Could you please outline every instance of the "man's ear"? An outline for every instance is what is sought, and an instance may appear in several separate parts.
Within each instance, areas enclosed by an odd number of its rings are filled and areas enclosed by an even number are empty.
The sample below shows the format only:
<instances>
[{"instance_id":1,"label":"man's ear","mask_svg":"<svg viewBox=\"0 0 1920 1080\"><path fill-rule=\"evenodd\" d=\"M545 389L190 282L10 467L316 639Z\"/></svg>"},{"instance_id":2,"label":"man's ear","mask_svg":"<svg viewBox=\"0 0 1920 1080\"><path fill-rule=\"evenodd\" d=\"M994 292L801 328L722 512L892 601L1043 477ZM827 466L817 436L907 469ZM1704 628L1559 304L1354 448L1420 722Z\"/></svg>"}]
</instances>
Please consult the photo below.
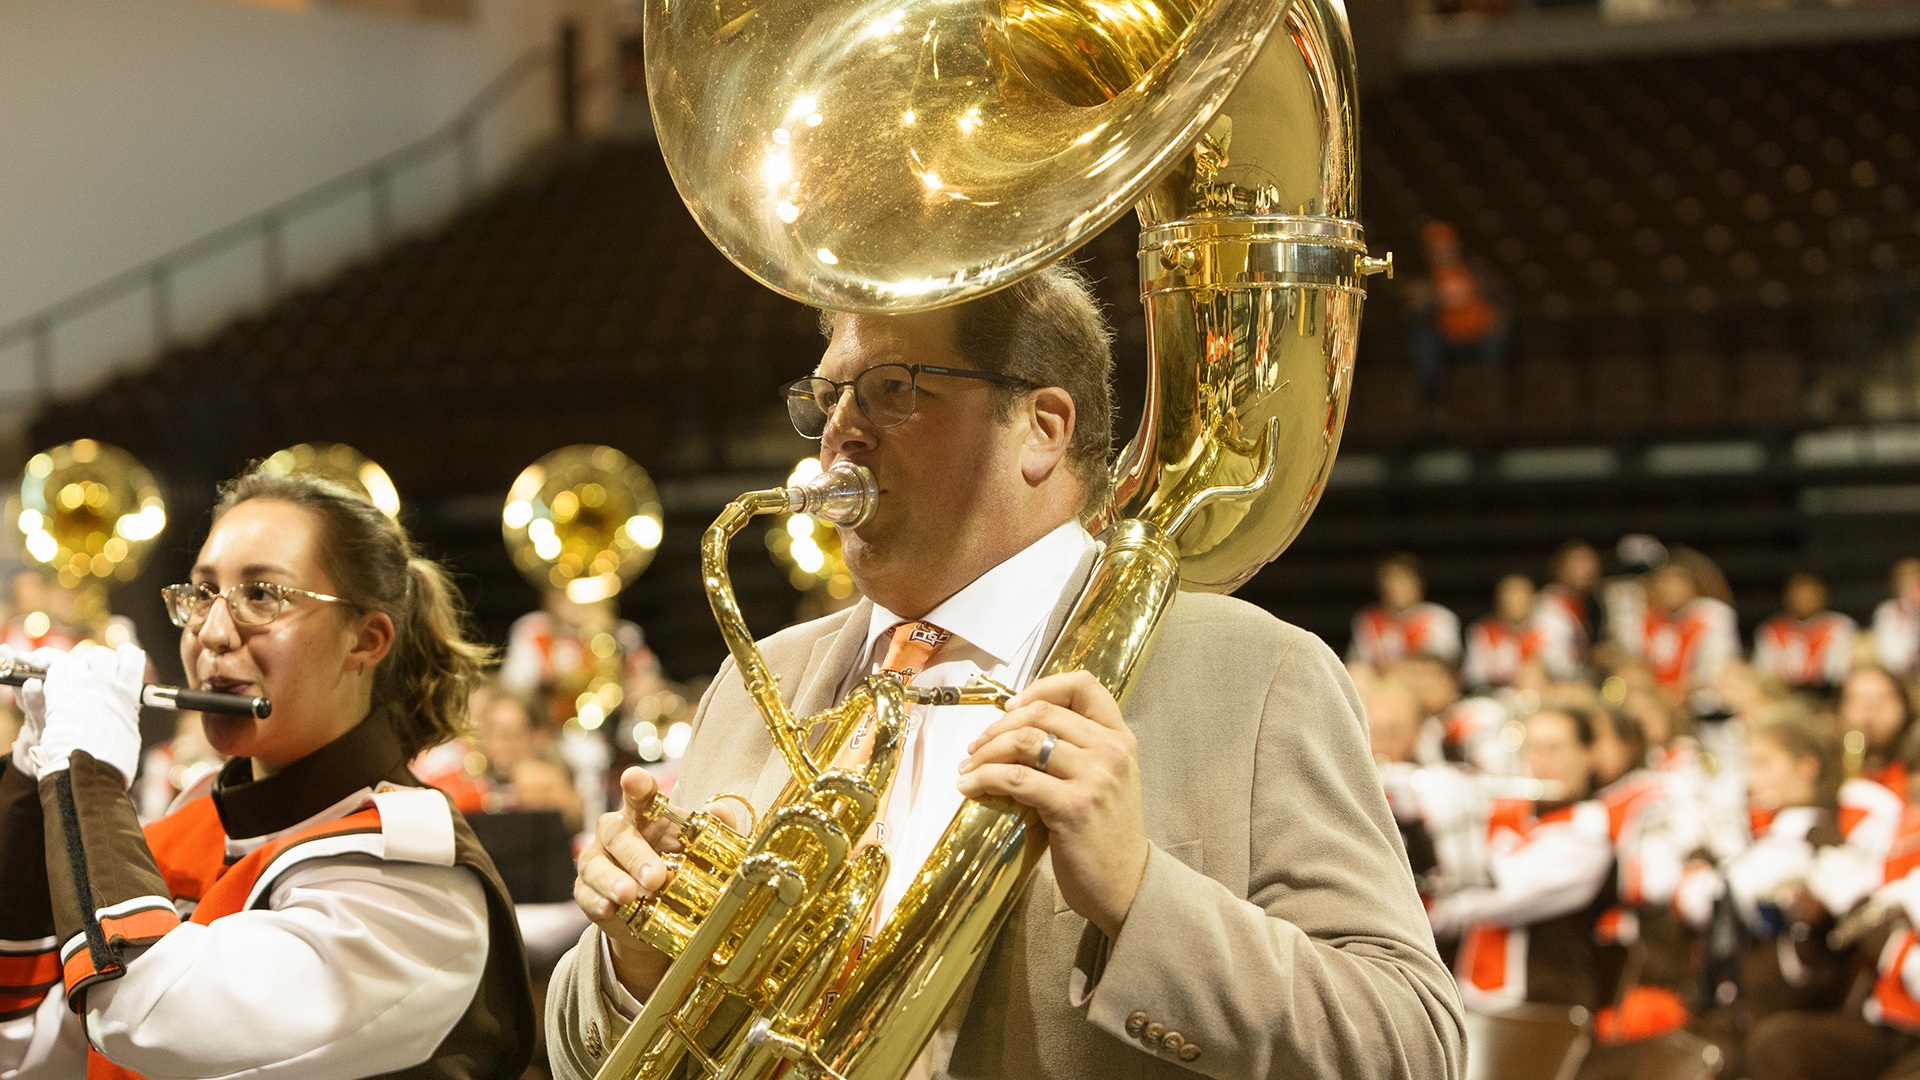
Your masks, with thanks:
<instances>
[{"instance_id":1,"label":"man's ear","mask_svg":"<svg viewBox=\"0 0 1920 1080\"><path fill-rule=\"evenodd\" d=\"M346 659L347 670L357 673L371 671L390 653L396 634L394 623L386 613L376 611L363 616L351 628L354 633L354 644Z\"/></svg>"},{"instance_id":2,"label":"man's ear","mask_svg":"<svg viewBox=\"0 0 1920 1080\"><path fill-rule=\"evenodd\" d=\"M1023 412L1025 421L1025 435L1022 457L1022 474L1029 484L1038 484L1052 474L1066 459L1076 420L1074 404L1070 394L1060 387L1044 387L1030 392Z\"/></svg>"}]
</instances>

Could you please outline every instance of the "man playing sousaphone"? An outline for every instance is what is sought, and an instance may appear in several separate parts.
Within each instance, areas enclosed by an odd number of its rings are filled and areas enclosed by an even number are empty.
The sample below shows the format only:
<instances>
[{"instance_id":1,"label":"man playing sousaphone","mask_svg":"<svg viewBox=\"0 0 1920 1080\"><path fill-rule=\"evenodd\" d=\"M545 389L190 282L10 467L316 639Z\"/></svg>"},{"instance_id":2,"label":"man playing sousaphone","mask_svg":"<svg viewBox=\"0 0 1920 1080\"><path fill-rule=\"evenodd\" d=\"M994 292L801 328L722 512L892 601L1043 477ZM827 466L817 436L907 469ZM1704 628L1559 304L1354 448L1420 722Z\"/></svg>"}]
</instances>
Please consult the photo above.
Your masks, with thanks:
<instances>
[{"instance_id":1,"label":"man playing sousaphone","mask_svg":"<svg viewBox=\"0 0 1920 1080\"><path fill-rule=\"evenodd\" d=\"M1091 1077L1190 1070L1217 1076L1459 1077L1464 1063L1455 983L1440 962L1370 759L1358 700L1337 658L1316 638L1241 601L1182 591L1132 679L1126 708L1085 672L1029 681L1089 575L1098 547L1080 523L1105 502L1112 413L1107 332L1081 278L1057 266L968 304L908 316L837 315L817 375L788 388L788 407L801 433L821 440L823 466L849 461L871 470L880 494L873 518L842 533L848 566L866 599L855 608L781 632L759 645L797 716L825 709L870 673L897 671L913 686L956 686L982 674L1019 690L1003 715L987 705L913 706L894 777L871 835L894 855L876 922L883 922L964 798L1004 796L1039 812L1051 849L971 984L955 1001L916 1070L942 1076ZM637 768L624 775L625 808L604 816L581 859L575 897L595 923L556 971L548 1011L549 1052L558 1078L593 1077L670 962L630 934L616 910L664 886L674 832L645 815L655 785ZM731 662L702 701L674 801L695 808L731 791L765 809L789 775Z\"/></svg>"}]
</instances>

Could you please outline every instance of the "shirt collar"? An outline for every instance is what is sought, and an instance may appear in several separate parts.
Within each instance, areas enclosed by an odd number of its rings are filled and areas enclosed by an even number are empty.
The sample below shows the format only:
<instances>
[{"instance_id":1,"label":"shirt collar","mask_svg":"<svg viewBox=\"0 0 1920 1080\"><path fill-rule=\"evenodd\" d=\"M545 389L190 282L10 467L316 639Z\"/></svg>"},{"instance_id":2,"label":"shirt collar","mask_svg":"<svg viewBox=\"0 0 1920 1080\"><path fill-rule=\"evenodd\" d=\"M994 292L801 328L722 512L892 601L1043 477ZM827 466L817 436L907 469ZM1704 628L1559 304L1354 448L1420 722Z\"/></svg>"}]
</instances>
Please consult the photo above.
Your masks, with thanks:
<instances>
[{"instance_id":1,"label":"shirt collar","mask_svg":"<svg viewBox=\"0 0 1920 1080\"><path fill-rule=\"evenodd\" d=\"M267 777L253 780L250 758L235 758L222 769L211 794L226 835L237 840L276 832L306 820L350 794L389 777L405 766L406 756L388 720L373 715L328 744Z\"/></svg>"},{"instance_id":2,"label":"shirt collar","mask_svg":"<svg viewBox=\"0 0 1920 1080\"><path fill-rule=\"evenodd\" d=\"M1067 522L993 568L936 607L921 620L939 627L1003 663L1011 661L1038 625L1048 618L1094 541L1077 521ZM904 619L874 603L863 657L871 657L877 639Z\"/></svg>"}]
</instances>

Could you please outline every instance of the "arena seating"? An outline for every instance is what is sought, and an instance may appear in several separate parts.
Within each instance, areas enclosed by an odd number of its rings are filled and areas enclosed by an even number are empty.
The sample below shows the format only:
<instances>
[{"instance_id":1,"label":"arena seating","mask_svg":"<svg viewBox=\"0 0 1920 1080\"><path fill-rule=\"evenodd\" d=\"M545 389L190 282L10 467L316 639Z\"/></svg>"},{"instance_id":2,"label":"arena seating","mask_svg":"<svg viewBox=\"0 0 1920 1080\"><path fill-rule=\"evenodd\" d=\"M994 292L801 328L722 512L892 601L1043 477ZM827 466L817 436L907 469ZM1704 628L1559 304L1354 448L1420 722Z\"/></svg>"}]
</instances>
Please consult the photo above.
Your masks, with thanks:
<instances>
[{"instance_id":1,"label":"arena seating","mask_svg":"<svg viewBox=\"0 0 1920 1080\"><path fill-rule=\"evenodd\" d=\"M1418 230L1432 217L1458 223L1469 256L1496 270L1516 298L1514 356L1504 367L1455 367L1435 403L1425 403L1406 357L1405 289L1376 279L1359 360L1347 449L1389 452L1742 433L1778 436L1830 421L1896 417L1914 411L1913 371L1899 360L1920 290L1920 39L1879 43L1419 75L1363 103L1363 208L1372 246L1398 252L1403 281L1422 272ZM605 143L574 148L455 220L40 417L35 443L108 435L166 476L183 535L197 528L214 483L247 460L301 439L349 441L392 472L422 538L465 570L488 632L533 603L499 548L496 501L519 468L570 442L609 442L635 456L668 486L707 477L773 480L807 450L771 405L773 386L807 371L819 353L814 314L756 285L719 256L689 219L650 144ZM1367 597L1376 535L1430 553L1439 597L1475 614L1503 569L1538 569L1555 541L1572 534L1609 542L1621 521L1707 546L1725 559L1752 612L1769 605L1779 576L1811 543L1793 520L1793 491L1764 477L1739 486L1613 483L1602 492L1563 490L1491 518L1473 495L1335 491L1294 552L1245 592L1340 643L1347 615ZM626 600L677 673L711 669L719 648L696 595L695 540L713 505L688 498L670 506L668 547ZM1144 355L1130 219L1092 241L1081 254L1117 324L1122 401L1137 401ZM772 629L794 599L776 570L743 566L735 570L756 626ZM1834 393L1842 370L1890 391ZM175 549L149 576L177 575L188 552ZM1848 570L1878 580L1885 564Z\"/></svg>"}]
</instances>

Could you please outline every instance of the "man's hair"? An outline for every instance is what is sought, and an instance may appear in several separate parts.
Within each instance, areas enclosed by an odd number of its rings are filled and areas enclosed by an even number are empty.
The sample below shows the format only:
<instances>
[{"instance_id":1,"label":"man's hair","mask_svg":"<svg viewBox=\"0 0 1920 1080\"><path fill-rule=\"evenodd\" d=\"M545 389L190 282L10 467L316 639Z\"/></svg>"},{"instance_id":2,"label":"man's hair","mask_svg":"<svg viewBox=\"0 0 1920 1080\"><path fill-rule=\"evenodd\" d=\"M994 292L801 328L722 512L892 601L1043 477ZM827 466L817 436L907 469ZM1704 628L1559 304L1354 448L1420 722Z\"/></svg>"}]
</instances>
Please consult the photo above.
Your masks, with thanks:
<instances>
[{"instance_id":1,"label":"man's hair","mask_svg":"<svg viewBox=\"0 0 1920 1080\"><path fill-rule=\"evenodd\" d=\"M1075 405L1074 428L1068 450L1068 461L1087 491L1082 517L1104 506L1109 492L1108 466L1112 451L1114 418L1111 333L1084 273L1064 262L1057 262L1007 287L954 308L955 351L977 369L1020 379L1039 387L1058 387L1066 391ZM1001 420L1009 416L1019 390L998 390ZM823 311L819 320L823 334L831 338L834 313Z\"/></svg>"}]
</instances>

